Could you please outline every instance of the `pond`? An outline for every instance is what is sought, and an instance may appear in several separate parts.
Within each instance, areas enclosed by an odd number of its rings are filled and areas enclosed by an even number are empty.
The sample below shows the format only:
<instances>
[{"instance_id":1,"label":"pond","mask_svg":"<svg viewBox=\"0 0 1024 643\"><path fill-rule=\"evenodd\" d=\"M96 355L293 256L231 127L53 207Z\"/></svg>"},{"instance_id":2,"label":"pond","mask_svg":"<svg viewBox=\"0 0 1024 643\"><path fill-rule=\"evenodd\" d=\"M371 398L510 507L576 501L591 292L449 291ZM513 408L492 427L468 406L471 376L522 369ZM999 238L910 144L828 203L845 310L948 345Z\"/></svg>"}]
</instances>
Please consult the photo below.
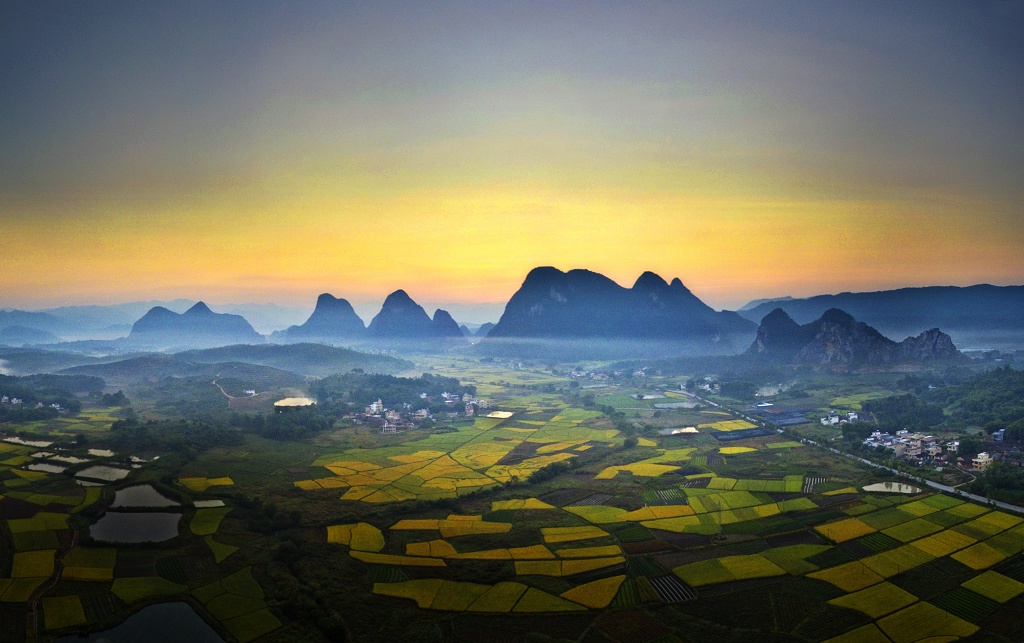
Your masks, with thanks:
<instances>
[{"instance_id":1,"label":"pond","mask_svg":"<svg viewBox=\"0 0 1024 643\"><path fill-rule=\"evenodd\" d=\"M197 500L193 502L194 507L199 508L208 508L221 507L225 506L224 500L214 499L212 500Z\"/></svg>"},{"instance_id":2,"label":"pond","mask_svg":"<svg viewBox=\"0 0 1024 643\"><path fill-rule=\"evenodd\" d=\"M97 457L114 457L114 452L110 450L102 449L88 449L88 454Z\"/></svg>"},{"instance_id":3,"label":"pond","mask_svg":"<svg viewBox=\"0 0 1024 643\"><path fill-rule=\"evenodd\" d=\"M152 485L137 485L118 490L116 491L115 498L111 506L112 508L125 507L149 507L153 508L179 506L179 503L162 495Z\"/></svg>"},{"instance_id":4,"label":"pond","mask_svg":"<svg viewBox=\"0 0 1024 643\"><path fill-rule=\"evenodd\" d=\"M180 513L162 512L128 513L108 511L101 519L89 527L91 537L101 541L118 543L162 542L178 536L178 524L182 516Z\"/></svg>"},{"instance_id":5,"label":"pond","mask_svg":"<svg viewBox=\"0 0 1024 643\"><path fill-rule=\"evenodd\" d=\"M279 407L296 407L309 406L316 403L313 399L306 397L290 397L278 401L274 403L274 406Z\"/></svg>"},{"instance_id":6,"label":"pond","mask_svg":"<svg viewBox=\"0 0 1024 643\"><path fill-rule=\"evenodd\" d=\"M51 441L31 440L27 440L17 437L13 437L11 438L4 438L3 441L8 443L21 445L24 446L30 446L38 448L45 448L49 447L54 443Z\"/></svg>"},{"instance_id":7,"label":"pond","mask_svg":"<svg viewBox=\"0 0 1024 643\"><path fill-rule=\"evenodd\" d=\"M111 482L120 480L127 476L130 472L129 470L100 465L96 465L82 470L77 473L75 477L89 478Z\"/></svg>"},{"instance_id":8,"label":"pond","mask_svg":"<svg viewBox=\"0 0 1024 643\"><path fill-rule=\"evenodd\" d=\"M188 641L192 643L223 643L223 639L199 616L191 606L183 602L172 602L151 605L134 614L118 625L110 629L84 636L74 635L63 636L57 639L57 643L133 643L137 641L146 641L150 643L178 643L182 641Z\"/></svg>"},{"instance_id":9,"label":"pond","mask_svg":"<svg viewBox=\"0 0 1024 643\"><path fill-rule=\"evenodd\" d=\"M49 460L63 462L69 464L80 464L88 462L89 460L84 458L80 458L73 456L68 456L58 455L53 457Z\"/></svg>"},{"instance_id":10,"label":"pond","mask_svg":"<svg viewBox=\"0 0 1024 643\"><path fill-rule=\"evenodd\" d=\"M51 464L43 463L34 463L23 467L28 470L57 474L65 472L66 467L63 467Z\"/></svg>"},{"instance_id":11,"label":"pond","mask_svg":"<svg viewBox=\"0 0 1024 643\"><path fill-rule=\"evenodd\" d=\"M921 489L912 485L896 482L883 482L864 486L862 490L870 492L886 492L891 493L914 494L921 493Z\"/></svg>"},{"instance_id":12,"label":"pond","mask_svg":"<svg viewBox=\"0 0 1024 643\"><path fill-rule=\"evenodd\" d=\"M672 428L664 429L659 431L659 435L665 436L669 436L683 434L695 434L699 431L694 427L681 427L679 428Z\"/></svg>"}]
</instances>

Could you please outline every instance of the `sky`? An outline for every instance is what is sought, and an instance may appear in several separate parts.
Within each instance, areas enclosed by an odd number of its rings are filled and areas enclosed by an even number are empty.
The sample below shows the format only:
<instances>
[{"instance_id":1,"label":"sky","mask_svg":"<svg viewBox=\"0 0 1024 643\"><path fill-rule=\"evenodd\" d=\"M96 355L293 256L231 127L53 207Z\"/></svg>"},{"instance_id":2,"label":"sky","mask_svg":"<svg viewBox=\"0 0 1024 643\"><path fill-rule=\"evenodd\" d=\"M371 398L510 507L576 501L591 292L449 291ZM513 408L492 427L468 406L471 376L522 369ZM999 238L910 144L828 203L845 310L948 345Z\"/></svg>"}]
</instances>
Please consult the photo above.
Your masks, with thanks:
<instances>
[{"instance_id":1,"label":"sky","mask_svg":"<svg viewBox=\"0 0 1024 643\"><path fill-rule=\"evenodd\" d=\"M526 2L59 2L0 2L0 307L41 308L59 305L179 298L308 306L325 291L368 311L399 287L419 301L456 308L469 321L488 321L536 265L592 269L628 286L645 270L676 278L715 308L735 308L752 299L920 285L1024 284L1024 9L1022 2Z\"/></svg>"}]
</instances>

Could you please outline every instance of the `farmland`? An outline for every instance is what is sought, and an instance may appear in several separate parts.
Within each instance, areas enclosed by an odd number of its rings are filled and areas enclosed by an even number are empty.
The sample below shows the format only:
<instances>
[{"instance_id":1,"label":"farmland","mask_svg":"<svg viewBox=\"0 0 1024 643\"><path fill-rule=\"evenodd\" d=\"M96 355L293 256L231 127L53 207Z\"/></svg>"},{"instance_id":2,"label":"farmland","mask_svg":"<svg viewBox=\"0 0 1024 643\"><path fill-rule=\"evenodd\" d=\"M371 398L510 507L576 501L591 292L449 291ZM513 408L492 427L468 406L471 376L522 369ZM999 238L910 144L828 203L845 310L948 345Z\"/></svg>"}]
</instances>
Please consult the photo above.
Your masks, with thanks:
<instances>
[{"instance_id":1,"label":"farmland","mask_svg":"<svg viewBox=\"0 0 1024 643\"><path fill-rule=\"evenodd\" d=\"M369 426L342 426L299 440L270 439L255 433L187 455L144 452L131 469L131 454L105 449L104 409L89 412L90 449L67 447L76 471L95 464L127 470L126 478L83 488L66 474L27 470L44 448L0 442L0 614L16 641L27 636L27 608L36 598L38 639L111 626L148 604L184 601L226 640L477 640L501 633L505 640L525 641L529 632L559 640L665 640L910 641L921 635L949 641L981 633L993 641L1015 641L1024 635L1013 615L1024 611L1024 522L1016 515L940 494L865 493L863 486L888 479L845 458L775 433L723 442L718 438L757 426L739 414L697 403L661 409L653 405L685 398L670 381L604 387L599 397L614 414L583 405L561 378L543 370L512 370L466 361L438 360L427 365L434 373L461 378L511 417L459 417L388 436ZM163 542L127 545L93 540L88 527L112 507L115 490L147 483L176 504L164 510L181 514L177 535ZM696 433L660 435L661 427L696 426ZM844 404L859 403L855 393L844 391ZM638 390L665 396L638 400ZM64 429L49 426L58 445Z\"/></svg>"}]
</instances>

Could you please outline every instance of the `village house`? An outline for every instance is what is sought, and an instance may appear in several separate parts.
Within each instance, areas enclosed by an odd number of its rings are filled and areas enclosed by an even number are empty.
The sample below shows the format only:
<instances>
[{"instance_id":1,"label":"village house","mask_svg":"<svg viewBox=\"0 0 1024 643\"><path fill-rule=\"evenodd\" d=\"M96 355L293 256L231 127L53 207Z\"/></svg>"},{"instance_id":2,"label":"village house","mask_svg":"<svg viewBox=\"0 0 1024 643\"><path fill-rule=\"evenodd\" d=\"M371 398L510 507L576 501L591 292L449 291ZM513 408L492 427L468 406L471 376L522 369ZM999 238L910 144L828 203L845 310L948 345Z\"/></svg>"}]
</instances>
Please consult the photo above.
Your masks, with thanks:
<instances>
[{"instance_id":1,"label":"village house","mask_svg":"<svg viewBox=\"0 0 1024 643\"><path fill-rule=\"evenodd\" d=\"M986 452L982 452L972 459L972 468L977 471L984 471L993 461L992 457Z\"/></svg>"}]
</instances>

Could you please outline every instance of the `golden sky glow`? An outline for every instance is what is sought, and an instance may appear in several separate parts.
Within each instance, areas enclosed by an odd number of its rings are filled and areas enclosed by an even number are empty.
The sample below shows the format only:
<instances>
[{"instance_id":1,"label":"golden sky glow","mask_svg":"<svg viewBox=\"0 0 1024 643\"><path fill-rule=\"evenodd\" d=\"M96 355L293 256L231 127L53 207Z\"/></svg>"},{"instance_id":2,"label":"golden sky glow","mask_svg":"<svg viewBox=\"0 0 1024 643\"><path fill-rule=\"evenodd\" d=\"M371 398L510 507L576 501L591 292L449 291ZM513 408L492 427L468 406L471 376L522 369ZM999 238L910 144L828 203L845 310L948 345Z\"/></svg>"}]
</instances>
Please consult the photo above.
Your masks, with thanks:
<instances>
[{"instance_id":1,"label":"golden sky glow","mask_svg":"<svg viewBox=\"0 0 1024 643\"><path fill-rule=\"evenodd\" d=\"M0 113L0 266L4 281L0 307L18 307L182 297L218 302L263 301L306 305L321 291L357 301L378 300L400 287L422 302L504 303L533 266L588 267L629 286L644 269L678 278L713 307L737 307L751 298L925 285L1024 282L1024 226L1021 205L1020 98L993 85L987 61L1003 60L1004 85L1021 65L1018 46L1000 49L1006 17L975 10L966 35L949 42L938 28L962 15L934 15L885 41L874 34L871 15L846 5L831 15L809 19L795 3L796 26L782 26L764 14L737 21L734 13L653 6L596 11L583 21L563 8L441 7L461 19L445 21L396 6L262 20L266 6L251 4L244 34L229 15L170 17L138 11L119 18L134 26L120 48L71 39L66 58L28 51L17 54L58 88L26 75L12 80L21 97ZM192 55L183 43L168 45L167 19L193 25ZM76 55L92 61L92 87L67 80ZM110 16L72 16L92 35L107 33ZM139 68L125 68L124 51L139 53ZM46 33L47 18L20 16ZM235 38L236 51L223 50L219 37ZM958 59L961 67L943 71L946 56ZM982 35L995 42L988 49L974 41Z\"/></svg>"}]
</instances>

